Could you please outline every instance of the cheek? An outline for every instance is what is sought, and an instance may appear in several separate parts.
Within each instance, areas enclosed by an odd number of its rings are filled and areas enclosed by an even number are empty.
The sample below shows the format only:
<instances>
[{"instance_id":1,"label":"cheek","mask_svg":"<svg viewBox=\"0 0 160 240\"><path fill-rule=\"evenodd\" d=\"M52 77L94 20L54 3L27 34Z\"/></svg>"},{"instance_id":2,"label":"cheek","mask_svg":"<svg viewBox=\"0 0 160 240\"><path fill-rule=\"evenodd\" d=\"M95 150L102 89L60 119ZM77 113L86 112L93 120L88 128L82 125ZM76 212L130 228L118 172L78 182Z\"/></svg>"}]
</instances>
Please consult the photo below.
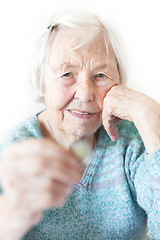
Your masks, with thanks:
<instances>
[{"instance_id":1,"label":"cheek","mask_svg":"<svg viewBox=\"0 0 160 240\"><path fill-rule=\"evenodd\" d=\"M98 104L101 110L103 109L103 101L106 96L107 92L108 93L112 87L120 83L120 81L118 80L114 82L115 83L110 84L106 87L98 89L96 96L96 101Z\"/></svg>"},{"instance_id":2,"label":"cheek","mask_svg":"<svg viewBox=\"0 0 160 240\"><path fill-rule=\"evenodd\" d=\"M45 97L46 105L51 107L51 106L55 109L59 110L64 108L72 99L74 94L71 89L67 88L69 87L59 86L55 86L53 87L48 88L50 89L46 89Z\"/></svg>"},{"instance_id":3,"label":"cheek","mask_svg":"<svg viewBox=\"0 0 160 240\"><path fill-rule=\"evenodd\" d=\"M103 108L103 101L106 95L109 90L108 88L106 89L100 89L97 94L96 97L96 102L97 102L100 109L102 110Z\"/></svg>"}]
</instances>

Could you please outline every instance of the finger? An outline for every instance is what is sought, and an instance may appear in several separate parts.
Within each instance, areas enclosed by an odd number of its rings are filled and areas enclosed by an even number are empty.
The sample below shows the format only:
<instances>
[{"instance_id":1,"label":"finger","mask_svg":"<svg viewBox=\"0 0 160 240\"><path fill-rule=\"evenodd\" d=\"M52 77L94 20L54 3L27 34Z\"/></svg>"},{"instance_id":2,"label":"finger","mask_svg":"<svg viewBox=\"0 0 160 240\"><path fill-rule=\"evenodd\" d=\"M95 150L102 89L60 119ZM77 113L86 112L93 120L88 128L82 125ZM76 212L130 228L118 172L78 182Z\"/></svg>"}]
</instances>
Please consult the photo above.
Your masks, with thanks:
<instances>
[{"instance_id":1,"label":"finger","mask_svg":"<svg viewBox=\"0 0 160 240\"><path fill-rule=\"evenodd\" d=\"M27 194L25 199L26 201L26 205L28 205L30 209L41 209L48 208L56 206L59 206L63 204L68 196L72 193L72 187L66 184L62 184L62 183L57 181L53 181L51 187L42 191L37 192L36 196L35 193L33 191L29 194Z\"/></svg>"},{"instance_id":2,"label":"finger","mask_svg":"<svg viewBox=\"0 0 160 240\"><path fill-rule=\"evenodd\" d=\"M54 162L54 167L49 169L48 168L47 174L50 178L55 179L58 181L69 184L74 184L80 181L81 177L82 179L83 172L81 168L73 169L60 162Z\"/></svg>"},{"instance_id":3,"label":"finger","mask_svg":"<svg viewBox=\"0 0 160 240\"><path fill-rule=\"evenodd\" d=\"M37 158L41 156L52 158L54 159L55 157L61 159L66 158L69 165L70 163L71 167L76 167L81 164L80 163L78 159L72 153L56 143L54 143L54 142L44 138L42 139L36 139L29 138L31 139L22 142L18 142L13 144L6 149L3 154L3 158L7 159L7 160L11 162L10 160L12 157L12 160L20 159L27 155L28 159L30 156L37 156ZM6 160L3 162L5 162L4 165L6 162ZM12 161L13 163L14 165L14 161Z\"/></svg>"},{"instance_id":4,"label":"finger","mask_svg":"<svg viewBox=\"0 0 160 240\"><path fill-rule=\"evenodd\" d=\"M43 211L34 211L31 216L31 222L30 222L32 227L32 225L37 225L41 220L43 215L42 212Z\"/></svg>"},{"instance_id":5,"label":"finger","mask_svg":"<svg viewBox=\"0 0 160 240\"><path fill-rule=\"evenodd\" d=\"M118 137L118 130L116 126L116 119L114 118L110 120L106 119L103 121L103 124L105 129L112 141L116 141Z\"/></svg>"},{"instance_id":6,"label":"finger","mask_svg":"<svg viewBox=\"0 0 160 240\"><path fill-rule=\"evenodd\" d=\"M42 178L40 182L40 179L37 180L37 179L33 181L33 179L24 184L24 183L15 186L8 192L6 194L7 197L11 203L12 208L17 209L21 209L26 208L32 210L38 210L53 206L55 200L55 202L57 202L59 198L61 203L62 197L64 201L72 192L72 185L65 184L57 181L55 180L50 180Z\"/></svg>"},{"instance_id":7,"label":"finger","mask_svg":"<svg viewBox=\"0 0 160 240\"><path fill-rule=\"evenodd\" d=\"M58 152L59 153L53 155L53 154L49 156L45 156L41 154L33 154L29 156L17 157L16 156L16 160L12 159L10 161L6 161L3 165L2 168L2 176L6 178L7 177L13 177L13 179L16 177L22 177L36 175L41 175L55 171L54 169L60 168L60 167L64 165L64 167L70 171L73 170L77 173L77 170L81 168L81 164L80 163L76 163L72 164L71 162L73 162L75 158L74 156L74 158L69 154L67 158L67 156L63 154ZM71 157L73 159L70 161Z\"/></svg>"},{"instance_id":8,"label":"finger","mask_svg":"<svg viewBox=\"0 0 160 240\"><path fill-rule=\"evenodd\" d=\"M53 159L59 159L59 161L62 161L69 165L72 168L76 168L81 166L81 162L79 160L71 151L67 150L60 146L56 144L54 147L54 150L50 148L44 149L44 152L43 152L45 155L46 156Z\"/></svg>"}]
</instances>

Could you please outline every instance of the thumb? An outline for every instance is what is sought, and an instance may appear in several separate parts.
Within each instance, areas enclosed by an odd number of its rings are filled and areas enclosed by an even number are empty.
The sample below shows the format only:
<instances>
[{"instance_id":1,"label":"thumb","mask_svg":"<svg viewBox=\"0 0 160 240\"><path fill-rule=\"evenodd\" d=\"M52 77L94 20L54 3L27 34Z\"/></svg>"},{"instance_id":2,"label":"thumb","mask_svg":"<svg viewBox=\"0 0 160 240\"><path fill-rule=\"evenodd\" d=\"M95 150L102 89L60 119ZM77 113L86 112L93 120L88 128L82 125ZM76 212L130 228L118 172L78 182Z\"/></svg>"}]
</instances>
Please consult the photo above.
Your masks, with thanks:
<instances>
[{"instance_id":1,"label":"thumb","mask_svg":"<svg viewBox=\"0 0 160 240\"><path fill-rule=\"evenodd\" d=\"M109 119L104 119L103 121L103 125L105 129L112 141L116 141L118 137L118 130L116 126L117 123L121 121L122 121L122 120L118 118L113 116L114 117L112 117Z\"/></svg>"}]
</instances>

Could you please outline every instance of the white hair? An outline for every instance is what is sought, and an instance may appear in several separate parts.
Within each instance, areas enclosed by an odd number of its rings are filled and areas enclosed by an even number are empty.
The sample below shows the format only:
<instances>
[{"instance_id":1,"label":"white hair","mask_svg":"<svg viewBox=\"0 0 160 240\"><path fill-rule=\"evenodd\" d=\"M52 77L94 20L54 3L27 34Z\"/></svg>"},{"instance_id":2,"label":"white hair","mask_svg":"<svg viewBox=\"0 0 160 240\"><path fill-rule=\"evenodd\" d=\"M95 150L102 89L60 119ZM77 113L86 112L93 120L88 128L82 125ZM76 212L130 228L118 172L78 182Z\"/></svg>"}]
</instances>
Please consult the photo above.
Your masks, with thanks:
<instances>
[{"instance_id":1,"label":"white hair","mask_svg":"<svg viewBox=\"0 0 160 240\"><path fill-rule=\"evenodd\" d=\"M56 32L56 30L62 27L66 27L85 30L87 34L86 40L81 43L80 45L76 46L73 50L83 45L88 41L94 37L98 32L102 32L103 34L106 45L106 49L108 50L108 44L110 43L115 53L117 59L117 63L119 70L120 75L122 79L122 71L120 58L119 53L119 48L117 40L109 28L106 22L96 15L92 13L88 12L80 11L71 11L69 12L62 12L54 15L47 20L40 28L36 35L36 42L31 62L31 84L37 96L36 96L39 101L44 101L43 96L44 98L44 75L45 59L48 48L50 38L52 33Z\"/></svg>"}]
</instances>

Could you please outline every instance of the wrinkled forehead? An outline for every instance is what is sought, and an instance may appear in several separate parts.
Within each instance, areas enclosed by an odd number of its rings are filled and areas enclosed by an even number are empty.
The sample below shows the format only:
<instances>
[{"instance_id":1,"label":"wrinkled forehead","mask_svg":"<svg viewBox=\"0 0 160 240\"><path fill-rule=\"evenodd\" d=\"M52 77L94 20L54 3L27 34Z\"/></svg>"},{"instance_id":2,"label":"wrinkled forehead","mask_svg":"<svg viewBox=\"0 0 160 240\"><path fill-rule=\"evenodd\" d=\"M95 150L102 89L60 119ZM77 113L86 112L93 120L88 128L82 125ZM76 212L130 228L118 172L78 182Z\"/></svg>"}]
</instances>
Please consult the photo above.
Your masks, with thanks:
<instances>
[{"instance_id":1,"label":"wrinkled forehead","mask_svg":"<svg viewBox=\"0 0 160 240\"><path fill-rule=\"evenodd\" d=\"M112 46L108 39L105 38L104 33L100 32L96 33L87 33L87 30L82 29L78 29L68 28L63 27L52 33L51 34L49 44L49 50L47 55L48 61L49 63L50 61L54 62L59 59L63 59L66 57L74 56L74 55L88 59L89 58L96 59L94 60L100 61L106 59L106 64L107 62L108 67L114 76L114 77L119 78L119 73L117 67L117 60Z\"/></svg>"},{"instance_id":2,"label":"wrinkled forehead","mask_svg":"<svg viewBox=\"0 0 160 240\"><path fill-rule=\"evenodd\" d=\"M63 53L67 52L72 51L81 47L81 50L96 52L105 53L105 54L109 51L114 57L115 55L113 49L109 41L109 39L105 39L103 33L101 32L92 31L92 29L87 32L87 28L82 28L78 29L78 28L61 27L57 29L55 30L57 31L52 32L50 37L49 44L49 46L52 53L53 49L54 51L58 50L62 52ZM108 47L108 49L106 49L106 44Z\"/></svg>"}]
</instances>

